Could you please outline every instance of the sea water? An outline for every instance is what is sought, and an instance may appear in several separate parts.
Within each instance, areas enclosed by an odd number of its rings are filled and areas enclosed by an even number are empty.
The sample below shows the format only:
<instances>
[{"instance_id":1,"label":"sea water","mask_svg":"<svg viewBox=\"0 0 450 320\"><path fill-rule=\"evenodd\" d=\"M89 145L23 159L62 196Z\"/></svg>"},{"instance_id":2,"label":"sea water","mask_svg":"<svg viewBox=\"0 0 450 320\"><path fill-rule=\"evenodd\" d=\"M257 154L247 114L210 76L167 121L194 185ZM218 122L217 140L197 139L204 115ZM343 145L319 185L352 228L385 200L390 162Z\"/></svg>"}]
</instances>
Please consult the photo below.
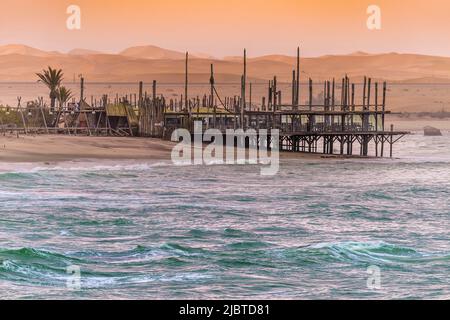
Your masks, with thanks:
<instances>
[{"instance_id":1,"label":"sea water","mask_svg":"<svg viewBox=\"0 0 450 320\"><path fill-rule=\"evenodd\" d=\"M272 177L262 177L258 166L174 166L169 162L121 162L91 161L62 163L55 165L0 164L0 298L5 299L186 299L347 299L406 299L419 298L450 299L450 136L446 132L443 137L424 137L418 134L405 137L395 147L396 159L291 159L282 161L279 173Z\"/></svg>"}]
</instances>

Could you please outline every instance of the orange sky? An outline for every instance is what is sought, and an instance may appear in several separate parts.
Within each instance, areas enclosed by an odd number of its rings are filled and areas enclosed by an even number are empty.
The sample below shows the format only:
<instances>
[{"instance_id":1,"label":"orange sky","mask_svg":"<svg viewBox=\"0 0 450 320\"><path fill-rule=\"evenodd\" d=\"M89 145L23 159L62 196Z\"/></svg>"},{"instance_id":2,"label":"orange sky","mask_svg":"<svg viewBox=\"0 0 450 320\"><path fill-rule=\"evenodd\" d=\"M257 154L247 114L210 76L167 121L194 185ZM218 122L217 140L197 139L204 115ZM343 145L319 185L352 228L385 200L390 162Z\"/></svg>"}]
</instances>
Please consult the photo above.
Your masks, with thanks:
<instances>
[{"instance_id":1,"label":"orange sky","mask_svg":"<svg viewBox=\"0 0 450 320\"><path fill-rule=\"evenodd\" d=\"M296 45L301 44L305 56L340 53L348 53L360 50L371 52L408 52L450 56L450 44L448 33L450 29L450 1L446 0L256 0L40 0L0 0L0 44L20 43L47 50L66 51L78 47L115 52L132 45L152 44L171 49L210 53L217 56L241 54L242 48L247 47L251 56L271 53L294 54ZM66 29L66 8L71 4L78 4L82 10L82 31L70 31ZM369 4L379 5L382 10L382 31L369 31L366 26L366 10Z\"/></svg>"}]
</instances>

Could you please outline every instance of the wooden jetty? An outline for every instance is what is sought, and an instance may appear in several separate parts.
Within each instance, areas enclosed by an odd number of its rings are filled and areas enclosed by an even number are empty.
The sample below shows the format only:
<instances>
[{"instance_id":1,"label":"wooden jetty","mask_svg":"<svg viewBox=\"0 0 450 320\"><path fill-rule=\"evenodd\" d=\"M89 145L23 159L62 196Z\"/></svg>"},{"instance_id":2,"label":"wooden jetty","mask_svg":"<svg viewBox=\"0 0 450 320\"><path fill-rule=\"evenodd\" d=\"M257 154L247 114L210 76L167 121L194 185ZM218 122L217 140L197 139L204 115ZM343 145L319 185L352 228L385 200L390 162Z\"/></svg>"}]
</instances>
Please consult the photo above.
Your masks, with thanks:
<instances>
[{"instance_id":1,"label":"wooden jetty","mask_svg":"<svg viewBox=\"0 0 450 320\"><path fill-rule=\"evenodd\" d=\"M387 86L386 81L380 84L365 76L362 88L361 101L357 101L356 85L346 75L338 82L334 79L324 81L320 99L315 97L313 90L315 84L311 78L307 78L304 103L301 103L300 66L300 49L297 49L297 63L292 72L291 95L289 103L283 103L280 85L275 76L268 84L267 96L263 96L260 103L255 103L252 98L252 84L247 84L247 55L244 50L243 67L239 94L232 97L221 97L216 87L214 69L212 64L209 82L211 90L202 97L189 97L189 55L186 54L184 93L177 99L167 99L162 95L157 94L157 83L153 80L151 95L144 91L144 82L138 84L138 93L121 97L117 95L113 101L105 95L98 101L91 98L91 105L86 102L84 96L84 78L81 82L82 94L78 103L73 102L58 110L50 110L44 105L42 97L36 103L22 107L20 97L16 109L0 110L0 114L15 112L23 126L8 127L0 123L3 132L44 133L154 137L169 140L173 131L182 127L194 134L194 124L197 120L202 122L203 129L217 129L225 134L228 129L256 130L279 130L279 144L282 151L314 153L348 156L354 155L384 157L386 153L385 147L389 146L389 156L393 157L393 145L409 132L395 131L393 127L385 128L385 116L393 113L386 108L386 98Z\"/></svg>"},{"instance_id":2,"label":"wooden jetty","mask_svg":"<svg viewBox=\"0 0 450 320\"><path fill-rule=\"evenodd\" d=\"M185 103L174 104L172 100L170 105L164 107L163 131L158 132L160 137L169 138L174 129L185 128L193 132L193 123L200 120L203 124L203 129L219 129L225 134L227 129L259 130L264 129L269 130L278 129L280 133L280 147L282 151L316 153L325 154L369 156L369 149L372 144L374 157L384 157L386 144L389 148L389 156L393 157L393 145L409 132L394 130L393 126L385 129L385 116L393 113L386 109L386 101L387 83L373 83L371 78L364 77L362 101L356 102L356 85L346 76L342 79L339 87L334 79L323 83L323 102L314 101L313 80L308 78L308 96L305 104L300 104L300 53L298 48L297 53L297 65L292 74L292 83L291 100L289 104L282 103L282 93L278 88L277 77L270 81L268 87L268 95L257 105L252 103L251 84L248 103L246 92L246 55L244 51L244 71L241 81L241 95L222 99L218 94L215 86L213 66L211 66L211 75L210 79L211 93L202 98L186 99L187 89L185 93Z\"/></svg>"}]
</instances>

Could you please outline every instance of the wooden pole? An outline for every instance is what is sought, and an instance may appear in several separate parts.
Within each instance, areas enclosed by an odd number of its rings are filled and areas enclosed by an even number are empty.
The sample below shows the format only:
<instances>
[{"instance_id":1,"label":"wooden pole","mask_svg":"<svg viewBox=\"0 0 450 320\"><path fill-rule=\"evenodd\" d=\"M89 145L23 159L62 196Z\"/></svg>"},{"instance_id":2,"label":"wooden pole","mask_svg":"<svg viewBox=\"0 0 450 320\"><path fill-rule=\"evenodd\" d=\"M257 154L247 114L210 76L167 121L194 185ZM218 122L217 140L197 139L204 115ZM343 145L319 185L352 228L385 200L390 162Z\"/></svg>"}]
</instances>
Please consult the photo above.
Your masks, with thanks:
<instances>
[{"instance_id":1,"label":"wooden pole","mask_svg":"<svg viewBox=\"0 0 450 320\"><path fill-rule=\"evenodd\" d=\"M352 96L351 98L351 102L352 108L351 108L354 113L355 109L355 85L356 84L352 83L351 96ZM352 114L351 119L351 123L352 129L353 131L354 119L354 114Z\"/></svg>"},{"instance_id":2,"label":"wooden pole","mask_svg":"<svg viewBox=\"0 0 450 320\"><path fill-rule=\"evenodd\" d=\"M367 96L366 111L370 112L370 108L371 90L371 78L368 79L367 90ZM365 116L365 131L369 131L370 113L367 113Z\"/></svg>"},{"instance_id":3,"label":"wooden pole","mask_svg":"<svg viewBox=\"0 0 450 320\"><path fill-rule=\"evenodd\" d=\"M211 91L211 99L210 103L212 108L213 106L213 127L216 128L216 106L214 103L214 83L215 85L214 73L213 64L211 64L211 75L210 79Z\"/></svg>"},{"instance_id":4,"label":"wooden pole","mask_svg":"<svg viewBox=\"0 0 450 320\"><path fill-rule=\"evenodd\" d=\"M297 68L296 73L297 71L296 77L297 75L296 84L296 97L295 102L296 106L298 106L300 102L300 47L298 47L297 50Z\"/></svg>"},{"instance_id":5,"label":"wooden pole","mask_svg":"<svg viewBox=\"0 0 450 320\"><path fill-rule=\"evenodd\" d=\"M386 97L387 84L385 81L383 84L383 90L382 107L382 131L386 130L385 129L385 115Z\"/></svg>"},{"instance_id":6,"label":"wooden pole","mask_svg":"<svg viewBox=\"0 0 450 320\"><path fill-rule=\"evenodd\" d=\"M344 100L345 111L347 111L349 97L348 96L348 87L349 79L347 75L345 76L344 97L345 97Z\"/></svg>"},{"instance_id":7,"label":"wooden pole","mask_svg":"<svg viewBox=\"0 0 450 320\"><path fill-rule=\"evenodd\" d=\"M25 133L27 136L28 132L28 131L24 115L22 109L21 105L21 101L22 97L17 97L18 103L18 109L21 115L22 120L24 128Z\"/></svg>"},{"instance_id":8,"label":"wooden pole","mask_svg":"<svg viewBox=\"0 0 450 320\"><path fill-rule=\"evenodd\" d=\"M249 111L253 110L252 109L252 84L250 81L249 86Z\"/></svg>"},{"instance_id":9,"label":"wooden pole","mask_svg":"<svg viewBox=\"0 0 450 320\"><path fill-rule=\"evenodd\" d=\"M391 132L390 137L390 158L394 157L393 156L393 136L394 126L395 125L391 124L391 129L390 127Z\"/></svg>"},{"instance_id":10,"label":"wooden pole","mask_svg":"<svg viewBox=\"0 0 450 320\"><path fill-rule=\"evenodd\" d=\"M376 82L375 85L375 131L378 131L378 116L379 118L378 111L378 82Z\"/></svg>"},{"instance_id":11,"label":"wooden pole","mask_svg":"<svg viewBox=\"0 0 450 320\"><path fill-rule=\"evenodd\" d=\"M80 87L81 85L80 92L80 102L84 101L84 79L85 78L81 77L81 82Z\"/></svg>"},{"instance_id":12,"label":"wooden pole","mask_svg":"<svg viewBox=\"0 0 450 320\"><path fill-rule=\"evenodd\" d=\"M150 126L151 135L154 136L155 134L155 128L156 108L157 108L156 87L157 83L156 80L153 80L152 89L152 102L150 105L151 108L150 113Z\"/></svg>"},{"instance_id":13,"label":"wooden pole","mask_svg":"<svg viewBox=\"0 0 450 320\"><path fill-rule=\"evenodd\" d=\"M268 111L271 111L273 103L273 85L271 80L269 80L268 98Z\"/></svg>"},{"instance_id":14,"label":"wooden pole","mask_svg":"<svg viewBox=\"0 0 450 320\"><path fill-rule=\"evenodd\" d=\"M335 82L335 78L333 78L332 85L332 109L334 112L335 108L335 86L336 86Z\"/></svg>"},{"instance_id":15,"label":"wooden pole","mask_svg":"<svg viewBox=\"0 0 450 320\"><path fill-rule=\"evenodd\" d=\"M273 109L274 114L277 108L278 99L277 82L277 78L275 75L273 82L273 94L274 96Z\"/></svg>"},{"instance_id":16,"label":"wooden pole","mask_svg":"<svg viewBox=\"0 0 450 320\"><path fill-rule=\"evenodd\" d=\"M184 96L185 102L185 107L187 111L188 109L188 64L189 54L190 53L186 52L185 67L185 92Z\"/></svg>"},{"instance_id":17,"label":"wooden pole","mask_svg":"<svg viewBox=\"0 0 450 320\"><path fill-rule=\"evenodd\" d=\"M246 49L244 49L244 65L243 82L243 97L242 95L244 110L246 106L246 90L247 72L247 56Z\"/></svg>"},{"instance_id":18,"label":"wooden pole","mask_svg":"<svg viewBox=\"0 0 450 320\"><path fill-rule=\"evenodd\" d=\"M292 72L292 106L295 106L297 104L296 101L296 73L294 69Z\"/></svg>"},{"instance_id":19,"label":"wooden pole","mask_svg":"<svg viewBox=\"0 0 450 320\"><path fill-rule=\"evenodd\" d=\"M143 99L143 83L141 80L139 83L139 96L138 101L139 119L139 132L141 136L143 135L144 131L144 124L145 120L144 116Z\"/></svg>"},{"instance_id":20,"label":"wooden pole","mask_svg":"<svg viewBox=\"0 0 450 320\"><path fill-rule=\"evenodd\" d=\"M309 110L312 111L312 107L313 103L312 98L313 100L313 81L310 77L309 80Z\"/></svg>"},{"instance_id":21,"label":"wooden pole","mask_svg":"<svg viewBox=\"0 0 450 320\"><path fill-rule=\"evenodd\" d=\"M367 79L368 78L364 77L363 93L363 110L365 110L366 106L366 93Z\"/></svg>"},{"instance_id":22,"label":"wooden pole","mask_svg":"<svg viewBox=\"0 0 450 320\"><path fill-rule=\"evenodd\" d=\"M244 72L242 78L242 85L241 104L241 126L244 130L245 123L244 125L245 120L244 117L246 106L246 88L247 68L247 56L246 49L244 49Z\"/></svg>"},{"instance_id":23,"label":"wooden pole","mask_svg":"<svg viewBox=\"0 0 450 320\"><path fill-rule=\"evenodd\" d=\"M41 112L42 117L44 122L44 126L46 130L46 133L49 134L49 130L47 124L45 114L43 108L43 99L41 99L43 98L39 99L39 108Z\"/></svg>"}]
</instances>

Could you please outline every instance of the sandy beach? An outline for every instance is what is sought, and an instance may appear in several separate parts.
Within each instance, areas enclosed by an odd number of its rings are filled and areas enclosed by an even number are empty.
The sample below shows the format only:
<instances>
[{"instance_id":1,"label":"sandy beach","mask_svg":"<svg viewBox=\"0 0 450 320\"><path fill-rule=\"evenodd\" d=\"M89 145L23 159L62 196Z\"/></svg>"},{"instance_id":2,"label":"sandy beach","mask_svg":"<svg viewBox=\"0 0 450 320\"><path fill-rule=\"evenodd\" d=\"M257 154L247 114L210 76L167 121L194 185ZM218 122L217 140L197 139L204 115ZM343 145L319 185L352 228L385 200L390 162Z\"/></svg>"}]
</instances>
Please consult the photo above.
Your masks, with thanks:
<instances>
[{"instance_id":1,"label":"sandy beach","mask_svg":"<svg viewBox=\"0 0 450 320\"><path fill-rule=\"evenodd\" d=\"M7 135L5 136L0 136L0 163L39 163L54 164L69 161L92 160L107 160L118 161L122 160L153 161L170 161L172 148L177 144L173 142L150 138L109 137L68 136L64 135L49 135L23 136ZM320 159L322 155L284 152L279 154L282 159Z\"/></svg>"},{"instance_id":2,"label":"sandy beach","mask_svg":"<svg viewBox=\"0 0 450 320\"><path fill-rule=\"evenodd\" d=\"M96 137L56 135L22 135L18 137L14 135L1 135L0 140L0 163L34 163L39 162L56 163L66 161L89 160L159 160L163 161L171 159L171 152L176 143L158 139L146 138ZM414 132L421 132L425 126L430 125L445 131L450 131L450 121L446 120L425 119L403 120L399 118L393 117L387 120L387 125L394 124L395 130L402 130ZM322 155L283 152L280 157L284 159L301 158L301 159L310 158L321 159Z\"/></svg>"},{"instance_id":3,"label":"sandy beach","mask_svg":"<svg viewBox=\"0 0 450 320\"><path fill-rule=\"evenodd\" d=\"M174 143L167 141L162 141L158 139L140 138L98 137L53 135L27 136L15 137L17 136L0 136L0 162L56 162L89 159L126 160L132 159L135 160L170 160L170 154Z\"/></svg>"}]
</instances>

